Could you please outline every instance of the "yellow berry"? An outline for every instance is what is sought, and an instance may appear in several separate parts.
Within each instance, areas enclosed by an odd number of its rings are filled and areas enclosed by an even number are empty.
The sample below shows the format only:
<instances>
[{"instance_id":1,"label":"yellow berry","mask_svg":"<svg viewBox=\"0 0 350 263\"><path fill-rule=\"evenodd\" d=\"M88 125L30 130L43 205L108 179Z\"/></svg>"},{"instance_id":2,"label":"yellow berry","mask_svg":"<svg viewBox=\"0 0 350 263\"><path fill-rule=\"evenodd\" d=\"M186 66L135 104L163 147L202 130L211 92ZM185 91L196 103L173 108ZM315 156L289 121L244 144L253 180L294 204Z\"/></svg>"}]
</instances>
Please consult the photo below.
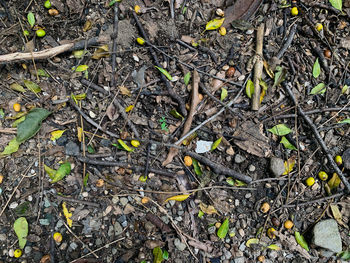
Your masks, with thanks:
<instances>
[{"instance_id":1,"label":"yellow berry","mask_svg":"<svg viewBox=\"0 0 350 263\"><path fill-rule=\"evenodd\" d=\"M271 228L268 229L267 232L268 237L272 239L276 238L276 236L274 232L277 231L275 229L271 227Z\"/></svg>"},{"instance_id":2,"label":"yellow berry","mask_svg":"<svg viewBox=\"0 0 350 263\"><path fill-rule=\"evenodd\" d=\"M136 40L138 44L143 45L144 45L145 41L143 38L139 37L136 39Z\"/></svg>"},{"instance_id":3,"label":"yellow berry","mask_svg":"<svg viewBox=\"0 0 350 263\"><path fill-rule=\"evenodd\" d=\"M319 179L323 181L327 180L328 178L328 174L326 172L322 171L321 170L318 174Z\"/></svg>"},{"instance_id":4,"label":"yellow berry","mask_svg":"<svg viewBox=\"0 0 350 263\"><path fill-rule=\"evenodd\" d=\"M291 10L291 15L293 16L297 16L298 14L298 8L297 7L293 7Z\"/></svg>"},{"instance_id":5,"label":"yellow berry","mask_svg":"<svg viewBox=\"0 0 350 263\"><path fill-rule=\"evenodd\" d=\"M62 239L62 234L58 232L55 232L53 235L53 239L54 239L56 243L61 243L63 238Z\"/></svg>"},{"instance_id":6,"label":"yellow berry","mask_svg":"<svg viewBox=\"0 0 350 263\"><path fill-rule=\"evenodd\" d=\"M147 180L147 176L142 175L139 177L139 181L142 182L146 182Z\"/></svg>"},{"instance_id":7,"label":"yellow berry","mask_svg":"<svg viewBox=\"0 0 350 263\"><path fill-rule=\"evenodd\" d=\"M316 29L317 31L321 31L323 29L323 25L321 23L317 23L316 25Z\"/></svg>"},{"instance_id":8,"label":"yellow berry","mask_svg":"<svg viewBox=\"0 0 350 263\"><path fill-rule=\"evenodd\" d=\"M291 220L287 220L286 222L285 220L284 227L287 229L291 229L293 226L294 225L292 221Z\"/></svg>"},{"instance_id":9,"label":"yellow berry","mask_svg":"<svg viewBox=\"0 0 350 263\"><path fill-rule=\"evenodd\" d=\"M17 112L19 112L21 109L21 105L19 103L15 103L13 106L13 109Z\"/></svg>"},{"instance_id":10,"label":"yellow berry","mask_svg":"<svg viewBox=\"0 0 350 263\"><path fill-rule=\"evenodd\" d=\"M262 204L260 208L260 210L262 213L266 213L270 210L270 206L269 203L266 202Z\"/></svg>"},{"instance_id":11,"label":"yellow berry","mask_svg":"<svg viewBox=\"0 0 350 263\"><path fill-rule=\"evenodd\" d=\"M20 249L16 249L14 252L14 257L17 258L21 257L22 255L22 250Z\"/></svg>"},{"instance_id":12,"label":"yellow berry","mask_svg":"<svg viewBox=\"0 0 350 263\"><path fill-rule=\"evenodd\" d=\"M131 140L131 145L135 147L136 148L140 146L140 142L137 140Z\"/></svg>"},{"instance_id":13,"label":"yellow berry","mask_svg":"<svg viewBox=\"0 0 350 263\"><path fill-rule=\"evenodd\" d=\"M311 186L315 183L315 179L312 177L310 177L305 180L307 181L305 181L307 186Z\"/></svg>"},{"instance_id":14,"label":"yellow berry","mask_svg":"<svg viewBox=\"0 0 350 263\"><path fill-rule=\"evenodd\" d=\"M219 31L220 35L224 36L225 34L226 36L226 28L222 26L222 27L219 28Z\"/></svg>"},{"instance_id":15,"label":"yellow berry","mask_svg":"<svg viewBox=\"0 0 350 263\"><path fill-rule=\"evenodd\" d=\"M342 157L339 155L338 154L335 158L335 162L336 162L338 166L342 165Z\"/></svg>"},{"instance_id":16,"label":"yellow berry","mask_svg":"<svg viewBox=\"0 0 350 263\"><path fill-rule=\"evenodd\" d=\"M135 5L134 8L135 13L137 14L141 14L141 7L139 5Z\"/></svg>"},{"instance_id":17,"label":"yellow berry","mask_svg":"<svg viewBox=\"0 0 350 263\"><path fill-rule=\"evenodd\" d=\"M260 262L264 262L265 261L265 257L262 255L261 255L256 259Z\"/></svg>"},{"instance_id":18,"label":"yellow berry","mask_svg":"<svg viewBox=\"0 0 350 263\"><path fill-rule=\"evenodd\" d=\"M36 35L39 37L43 37L47 34L46 33L43 29L39 29L36 31Z\"/></svg>"},{"instance_id":19,"label":"yellow berry","mask_svg":"<svg viewBox=\"0 0 350 263\"><path fill-rule=\"evenodd\" d=\"M189 156L185 156L184 158L184 162L187 167L188 165L188 167L192 165L192 158Z\"/></svg>"}]
</instances>

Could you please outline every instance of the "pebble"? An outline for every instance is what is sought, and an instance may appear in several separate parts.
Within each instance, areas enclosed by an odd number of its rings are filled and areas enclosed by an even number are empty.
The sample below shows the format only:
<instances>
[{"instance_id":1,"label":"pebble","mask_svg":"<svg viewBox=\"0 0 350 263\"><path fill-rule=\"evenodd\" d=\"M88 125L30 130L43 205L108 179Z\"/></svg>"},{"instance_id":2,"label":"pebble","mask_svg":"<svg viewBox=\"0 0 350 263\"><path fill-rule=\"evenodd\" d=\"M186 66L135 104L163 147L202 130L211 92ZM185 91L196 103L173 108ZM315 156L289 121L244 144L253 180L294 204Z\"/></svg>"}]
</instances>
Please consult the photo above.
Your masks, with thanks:
<instances>
[{"instance_id":1,"label":"pebble","mask_svg":"<svg viewBox=\"0 0 350 263\"><path fill-rule=\"evenodd\" d=\"M235 199L235 205L236 207L239 206L240 203L239 199Z\"/></svg>"},{"instance_id":2,"label":"pebble","mask_svg":"<svg viewBox=\"0 0 350 263\"><path fill-rule=\"evenodd\" d=\"M98 246L102 245L103 242L102 241L100 238L97 238L95 242L96 246L100 247Z\"/></svg>"},{"instance_id":3,"label":"pebble","mask_svg":"<svg viewBox=\"0 0 350 263\"><path fill-rule=\"evenodd\" d=\"M255 166L251 164L250 166L249 164L248 170L251 172L253 172L257 169L256 168Z\"/></svg>"},{"instance_id":4,"label":"pebble","mask_svg":"<svg viewBox=\"0 0 350 263\"><path fill-rule=\"evenodd\" d=\"M246 248L245 242L242 242L240 246L239 245L239 250L243 252Z\"/></svg>"},{"instance_id":5,"label":"pebble","mask_svg":"<svg viewBox=\"0 0 350 263\"><path fill-rule=\"evenodd\" d=\"M107 139L102 139L100 142L101 145L105 147L109 147L111 145L111 141Z\"/></svg>"},{"instance_id":6,"label":"pebble","mask_svg":"<svg viewBox=\"0 0 350 263\"><path fill-rule=\"evenodd\" d=\"M342 251L342 242L337 223L334 219L327 219L329 220L324 220L319 222L314 226L313 231L313 244L320 247L327 249L336 253L338 253Z\"/></svg>"},{"instance_id":7,"label":"pebble","mask_svg":"<svg viewBox=\"0 0 350 263\"><path fill-rule=\"evenodd\" d=\"M350 168L350 148L349 148L345 150L342 155L342 159L344 168L349 170Z\"/></svg>"},{"instance_id":8,"label":"pebble","mask_svg":"<svg viewBox=\"0 0 350 263\"><path fill-rule=\"evenodd\" d=\"M14 257L14 249L11 248L8 252L9 257Z\"/></svg>"},{"instance_id":9,"label":"pebble","mask_svg":"<svg viewBox=\"0 0 350 263\"><path fill-rule=\"evenodd\" d=\"M243 237L245 236L245 233L243 229L239 229L238 232L242 238Z\"/></svg>"},{"instance_id":10,"label":"pebble","mask_svg":"<svg viewBox=\"0 0 350 263\"><path fill-rule=\"evenodd\" d=\"M245 32L247 33L245 34L250 35L254 33L254 30L252 29L250 29Z\"/></svg>"},{"instance_id":11,"label":"pebble","mask_svg":"<svg viewBox=\"0 0 350 263\"><path fill-rule=\"evenodd\" d=\"M119 197L117 196L113 196L112 201L113 204L117 204L119 201Z\"/></svg>"},{"instance_id":12,"label":"pebble","mask_svg":"<svg viewBox=\"0 0 350 263\"><path fill-rule=\"evenodd\" d=\"M129 201L126 197L122 197L121 199L120 197L120 202L122 206L125 206Z\"/></svg>"},{"instance_id":13,"label":"pebble","mask_svg":"<svg viewBox=\"0 0 350 263\"><path fill-rule=\"evenodd\" d=\"M75 143L71 141L70 141L66 144L65 149L65 154L71 156L75 156L79 155L80 151L79 146Z\"/></svg>"},{"instance_id":14,"label":"pebble","mask_svg":"<svg viewBox=\"0 0 350 263\"><path fill-rule=\"evenodd\" d=\"M114 230L113 226L109 226L108 233L107 232L108 236L112 236L114 232Z\"/></svg>"},{"instance_id":15,"label":"pebble","mask_svg":"<svg viewBox=\"0 0 350 263\"><path fill-rule=\"evenodd\" d=\"M283 174L285 170L284 161L281 159L276 157L272 157L270 161L270 169L274 176L277 177L278 177Z\"/></svg>"},{"instance_id":16,"label":"pebble","mask_svg":"<svg viewBox=\"0 0 350 263\"><path fill-rule=\"evenodd\" d=\"M226 259L230 259L232 257L232 253L231 252L226 250L225 252L224 250L224 255Z\"/></svg>"},{"instance_id":17,"label":"pebble","mask_svg":"<svg viewBox=\"0 0 350 263\"><path fill-rule=\"evenodd\" d=\"M88 195L88 192L82 192L82 196L85 198L88 197L89 193Z\"/></svg>"},{"instance_id":18,"label":"pebble","mask_svg":"<svg viewBox=\"0 0 350 263\"><path fill-rule=\"evenodd\" d=\"M12 202L9 206L10 209L13 209L17 207L18 205L18 203L16 202Z\"/></svg>"},{"instance_id":19,"label":"pebble","mask_svg":"<svg viewBox=\"0 0 350 263\"><path fill-rule=\"evenodd\" d=\"M181 251L184 251L186 247L186 244L182 243L177 237L174 241L174 244L177 249Z\"/></svg>"},{"instance_id":20,"label":"pebble","mask_svg":"<svg viewBox=\"0 0 350 263\"><path fill-rule=\"evenodd\" d=\"M114 233L116 236L121 234L123 231L123 229L120 223L119 222L115 222L114 227L113 225L114 231Z\"/></svg>"},{"instance_id":21,"label":"pebble","mask_svg":"<svg viewBox=\"0 0 350 263\"><path fill-rule=\"evenodd\" d=\"M69 246L72 250L74 250L78 248L78 244L75 242L71 242Z\"/></svg>"},{"instance_id":22,"label":"pebble","mask_svg":"<svg viewBox=\"0 0 350 263\"><path fill-rule=\"evenodd\" d=\"M245 157L239 154L236 154L234 158L235 163L239 164L245 161L247 159Z\"/></svg>"},{"instance_id":23,"label":"pebble","mask_svg":"<svg viewBox=\"0 0 350 263\"><path fill-rule=\"evenodd\" d=\"M123 211L126 215L134 212L135 210L135 208L130 204L126 204L126 205Z\"/></svg>"},{"instance_id":24,"label":"pebble","mask_svg":"<svg viewBox=\"0 0 350 263\"><path fill-rule=\"evenodd\" d=\"M39 223L42 225L46 225L46 226L50 225L50 223L48 219L39 219Z\"/></svg>"},{"instance_id":25,"label":"pebble","mask_svg":"<svg viewBox=\"0 0 350 263\"><path fill-rule=\"evenodd\" d=\"M64 243L61 244L59 248L61 250L66 250L68 245L65 241Z\"/></svg>"},{"instance_id":26,"label":"pebble","mask_svg":"<svg viewBox=\"0 0 350 263\"><path fill-rule=\"evenodd\" d=\"M248 199L253 195L251 193L247 193L245 196L246 199Z\"/></svg>"},{"instance_id":27,"label":"pebble","mask_svg":"<svg viewBox=\"0 0 350 263\"><path fill-rule=\"evenodd\" d=\"M245 258L243 257L239 257L234 259L234 263L245 263Z\"/></svg>"},{"instance_id":28,"label":"pebble","mask_svg":"<svg viewBox=\"0 0 350 263\"><path fill-rule=\"evenodd\" d=\"M276 259L278 255L277 251L273 250L269 250L268 253L268 257L271 259Z\"/></svg>"},{"instance_id":29,"label":"pebble","mask_svg":"<svg viewBox=\"0 0 350 263\"><path fill-rule=\"evenodd\" d=\"M216 231L216 227L214 226L212 226L208 228L208 233L210 234L214 234Z\"/></svg>"},{"instance_id":30,"label":"pebble","mask_svg":"<svg viewBox=\"0 0 350 263\"><path fill-rule=\"evenodd\" d=\"M25 255L26 254L30 254L32 250L32 247L30 246L26 246L24 250Z\"/></svg>"},{"instance_id":31,"label":"pebble","mask_svg":"<svg viewBox=\"0 0 350 263\"><path fill-rule=\"evenodd\" d=\"M7 237L7 235L5 234L0 234L0 241L6 241Z\"/></svg>"}]
</instances>

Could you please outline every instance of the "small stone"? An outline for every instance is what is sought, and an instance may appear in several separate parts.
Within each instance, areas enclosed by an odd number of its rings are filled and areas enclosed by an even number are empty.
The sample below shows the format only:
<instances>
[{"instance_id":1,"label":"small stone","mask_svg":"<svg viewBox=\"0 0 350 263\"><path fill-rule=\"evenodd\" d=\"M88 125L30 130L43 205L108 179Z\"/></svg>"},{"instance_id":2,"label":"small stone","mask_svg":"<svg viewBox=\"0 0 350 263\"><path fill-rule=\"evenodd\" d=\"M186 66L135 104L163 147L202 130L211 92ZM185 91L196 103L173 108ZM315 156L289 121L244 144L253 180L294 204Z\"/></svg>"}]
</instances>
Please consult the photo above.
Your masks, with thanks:
<instances>
[{"instance_id":1,"label":"small stone","mask_svg":"<svg viewBox=\"0 0 350 263\"><path fill-rule=\"evenodd\" d=\"M102 139L100 142L101 145L105 147L109 147L111 145L111 141L106 139Z\"/></svg>"},{"instance_id":2,"label":"small stone","mask_svg":"<svg viewBox=\"0 0 350 263\"><path fill-rule=\"evenodd\" d=\"M342 155L342 159L344 168L350 170L350 148L349 148L345 150Z\"/></svg>"},{"instance_id":3,"label":"small stone","mask_svg":"<svg viewBox=\"0 0 350 263\"><path fill-rule=\"evenodd\" d=\"M240 202L238 199L235 199L235 205L236 207L239 206Z\"/></svg>"},{"instance_id":4,"label":"small stone","mask_svg":"<svg viewBox=\"0 0 350 263\"><path fill-rule=\"evenodd\" d=\"M251 172L253 172L257 169L256 168L255 166L251 164L250 166L249 164L248 170Z\"/></svg>"},{"instance_id":5,"label":"small stone","mask_svg":"<svg viewBox=\"0 0 350 263\"><path fill-rule=\"evenodd\" d=\"M78 248L78 244L75 242L71 242L69 246L72 250L74 250Z\"/></svg>"},{"instance_id":6,"label":"small stone","mask_svg":"<svg viewBox=\"0 0 350 263\"><path fill-rule=\"evenodd\" d=\"M125 215L135 212L135 208L130 204L126 204L125 208L124 209L124 214L127 214Z\"/></svg>"},{"instance_id":7,"label":"small stone","mask_svg":"<svg viewBox=\"0 0 350 263\"><path fill-rule=\"evenodd\" d=\"M224 253L225 258L227 259L231 259L232 255L232 253L231 252L226 250Z\"/></svg>"},{"instance_id":8,"label":"small stone","mask_svg":"<svg viewBox=\"0 0 350 263\"><path fill-rule=\"evenodd\" d=\"M277 251L273 250L269 250L268 253L268 257L271 259L276 259L278 255Z\"/></svg>"},{"instance_id":9,"label":"small stone","mask_svg":"<svg viewBox=\"0 0 350 263\"><path fill-rule=\"evenodd\" d=\"M210 234L214 234L216 231L216 227L214 226L212 226L208 228L208 233Z\"/></svg>"},{"instance_id":10,"label":"small stone","mask_svg":"<svg viewBox=\"0 0 350 263\"><path fill-rule=\"evenodd\" d=\"M9 206L10 209L13 209L17 207L18 205L18 203L16 202L12 202Z\"/></svg>"},{"instance_id":11,"label":"small stone","mask_svg":"<svg viewBox=\"0 0 350 263\"><path fill-rule=\"evenodd\" d=\"M285 170L284 161L282 159L274 157L272 157L270 161L270 169L274 176L277 177L278 177L283 174Z\"/></svg>"},{"instance_id":12,"label":"small stone","mask_svg":"<svg viewBox=\"0 0 350 263\"><path fill-rule=\"evenodd\" d=\"M247 33L245 34L250 35L254 33L254 30L252 29L250 29L245 32Z\"/></svg>"},{"instance_id":13,"label":"small stone","mask_svg":"<svg viewBox=\"0 0 350 263\"><path fill-rule=\"evenodd\" d=\"M247 193L245 196L246 200L247 199L251 198L252 194L251 193Z\"/></svg>"},{"instance_id":14,"label":"small stone","mask_svg":"<svg viewBox=\"0 0 350 263\"><path fill-rule=\"evenodd\" d=\"M65 154L71 156L78 156L80 152L79 146L75 143L71 141L70 141L66 144L65 149Z\"/></svg>"},{"instance_id":15,"label":"small stone","mask_svg":"<svg viewBox=\"0 0 350 263\"><path fill-rule=\"evenodd\" d=\"M232 146L230 146L226 151L227 154L231 156L233 156L235 152L234 151Z\"/></svg>"},{"instance_id":16,"label":"small stone","mask_svg":"<svg viewBox=\"0 0 350 263\"><path fill-rule=\"evenodd\" d=\"M9 257L14 257L14 249L10 249L8 253Z\"/></svg>"},{"instance_id":17,"label":"small stone","mask_svg":"<svg viewBox=\"0 0 350 263\"><path fill-rule=\"evenodd\" d=\"M95 242L96 246L100 247L98 246L102 245L103 242L102 241L100 238L97 238Z\"/></svg>"},{"instance_id":18,"label":"small stone","mask_svg":"<svg viewBox=\"0 0 350 263\"><path fill-rule=\"evenodd\" d=\"M30 254L32 250L32 247L30 246L26 246L24 250L25 255L26 254Z\"/></svg>"},{"instance_id":19,"label":"small stone","mask_svg":"<svg viewBox=\"0 0 350 263\"><path fill-rule=\"evenodd\" d=\"M121 199L120 197L120 202L122 206L125 206L128 202L129 201L126 197L122 197Z\"/></svg>"},{"instance_id":20,"label":"small stone","mask_svg":"<svg viewBox=\"0 0 350 263\"><path fill-rule=\"evenodd\" d=\"M88 195L88 192L82 192L82 196L85 198L88 197L89 193Z\"/></svg>"},{"instance_id":21,"label":"small stone","mask_svg":"<svg viewBox=\"0 0 350 263\"><path fill-rule=\"evenodd\" d=\"M243 257L239 257L234 259L234 263L245 263L245 258Z\"/></svg>"},{"instance_id":22,"label":"small stone","mask_svg":"<svg viewBox=\"0 0 350 263\"><path fill-rule=\"evenodd\" d=\"M245 242L242 242L240 246L239 245L239 250L243 252L244 252L244 251L246 248Z\"/></svg>"},{"instance_id":23,"label":"small stone","mask_svg":"<svg viewBox=\"0 0 350 263\"><path fill-rule=\"evenodd\" d=\"M112 202L113 204L117 204L119 201L119 197L117 196L113 196L112 198Z\"/></svg>"},{"instance_id":24,"label":"small stone","mask_svg":"<svg viewBox=\"0 0 350 263\"><path fill-rule=\"evenodd\" d=\"M7 235L5 234L0 234L0 241L6 241L7 237Z\"/></svg>"},{"instance_id":25,"label":"small stone","mask_svg":"<svg viewBox=\"0 0 350 263\"><path fill-rule=\"evenodd\" d=\"M236 154L234 158L235 163L239 164L245 161L247 159L245 157L239 154Z\"/></svg>"},{"instance_id":26,"label":"small stone","mask_svg":"<svg viewBox=\"0 0 350 263\"><path fill-rule=\"evenodd\" d=\"M66 250L68 245L65 241L64 243L61 244L59 248L61 250Z\"/></svg>"},{"instance_id":27,"label":"small stone","mask_svg":"<svg viewBox=\"0 0 350 263\"><path fill-rule=\"evenodd\" d=\"M120 235L123 231L123 229L120 223L119 222L115 222L114 227L113 225L114 231L115 236L116 236Z\"/></svg>"},{"instance_id":28,"label":"small stone","mask_svg":"<svg viewBox=\"0 0 350 263\"><path fill-rule=\"evenodd\" d=\"M313 231L313 244L320 247L327 249L336 253L338 253L342 251L342 242L337 223L334 219L327 219L329 220L324 220L319 222L314 226Z\"/></svg>"},{"instance_id":29,"label":"small stone","mask_svg":"<svg viewBox=\"0 0 350 263\"><path fill-rule=\"evenodd\" d=\"M177 237L174 241L174 244L177 249L181 251L184 251L186 247L186 244L182 243Z\"/></svg>"},{"instance_id":30,"label":"small stone","mask_svg":"<svg viewBox=\"0 0 350 263\"><path fill-rule=\"evenodd\" d=\"M242 238L243 237L245 236L245 233L243 229L239 229L238 232Z\"/></svg>"},{"instance_id":31,"label":"small stone","mask_svg":"<svg viewBox=\"0 0 350 263\"><path fill-rule=\"evenodd\" d=\"M114 230L113 226L109 226L108 233L107 231L108 236L112 236L114 232Z\"/></svg>"}]
</instances>

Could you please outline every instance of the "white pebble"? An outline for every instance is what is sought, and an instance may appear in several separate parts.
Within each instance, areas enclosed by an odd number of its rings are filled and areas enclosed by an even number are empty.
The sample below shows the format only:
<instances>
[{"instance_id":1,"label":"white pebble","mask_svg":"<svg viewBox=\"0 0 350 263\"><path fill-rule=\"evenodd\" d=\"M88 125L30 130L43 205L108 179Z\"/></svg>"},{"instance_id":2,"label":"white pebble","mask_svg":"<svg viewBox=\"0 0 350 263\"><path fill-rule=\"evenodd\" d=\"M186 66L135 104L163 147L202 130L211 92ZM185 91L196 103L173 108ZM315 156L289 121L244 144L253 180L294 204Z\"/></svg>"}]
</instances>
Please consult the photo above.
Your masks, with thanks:
<instances>
[{"instance_id":1,"label":"white pebble","mask_svg":"<svg viewBox=\"0 0 350 263\"><path fill-rule=\"evenodd\" d=\"M89 193L88 195L88 192L82 192L82 196L85 198L88 197Z\"/></svg>"},{"instance_id":2,"label":"white pebble","mask_svg":"<svg viewBox=\"0 0 350 263\"><path fill-rule=\"evenodd\" d=\"M13 209L17 207L18 205L18 203L16 202L12 202L9 206L10 209Z\"/></svg>"}]
</instances>

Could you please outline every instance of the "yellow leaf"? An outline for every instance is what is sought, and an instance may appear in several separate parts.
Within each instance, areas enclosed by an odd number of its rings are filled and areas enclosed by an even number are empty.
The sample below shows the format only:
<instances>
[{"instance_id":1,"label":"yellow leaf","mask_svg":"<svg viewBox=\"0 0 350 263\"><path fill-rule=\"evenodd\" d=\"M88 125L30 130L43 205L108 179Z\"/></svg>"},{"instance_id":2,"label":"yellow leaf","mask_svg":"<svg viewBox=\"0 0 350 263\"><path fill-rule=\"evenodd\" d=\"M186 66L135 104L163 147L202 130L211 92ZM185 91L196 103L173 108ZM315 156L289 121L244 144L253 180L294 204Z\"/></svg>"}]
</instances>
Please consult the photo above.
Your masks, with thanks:
<instances>
[{"instance_id":1,"label":"yellow leaf","mask_svg":"<svg viewBox=\"0 0 350 263\"><path fill-rule=\"evenodd\" d=\"M131 93L129 89L124 86L120 86L118 87L122 95L132 96L131 95Z\"/></svg>"},{"instance_id":2,"label":"yellow leaf","mask_svg":"<svg viewBox=\"0 0 350 263\"><path fill-rule=\"evenodd\" d=\"M167 202L171 200L179 201L180 202L185 200L191 195L189 194L185 194L181 195L178 195L170 197L165 200L165 202Z\"/></svg>"},{"instance_id":3,"label":"yellow leaf","mask_svg":"<svg viewBox=\"0 0 350 263\"><path fill-rule=\"evenodd\" d=\"M64 202L62 203L63 213L66 218L67 222L67 223L69 227L72 227L72 223L71 216L72 218L72 213L68 212L68 210L66 206L66 202Z\"/></svg>"},{"instance_id":4,"label":"yellow leaf","mask_svg":"<svg viewBox=\"0 0 350 263\"><path fill-rule=\"evenodd\" d=\"M249 239L246 243L246 247L248 247L248 248L253 244L258 244L259 243L259 239L257 238L253 238Z\"/></svg>"},{"instance_id":5,"label":"yellow leaf","mask_svg":"<svg viewBox=\"0 0 350 263\"><path fill-rule=\"evenodd\" d=\"M55 130L57 131L52 131L51 134L51 140L54 141L58 139L62 136L65 131L66 130Z\"/></svg>"},{"instance_id":6,"label":"yellow leaf","mask_svg":"<svg viewBox=\"0 0 350 263\"><path fill-rule=\"evenodd\" d=\"M226 18L223 18L219 19L214 19L210 21L206 24L206 30L214 30L220 28L223 23L225 19Z\"/></svg>"},{"instance_id":7,"label":"yellow leaf","mask_svg":"<svg viewBox=\"0 0 350 263\"><path fill-rule=\"evenodd\" d=\"M281 175L286 175L290 173L293 169L296 161L296 157L294 156L290 157L287 161L284 162L285 170L285 172Z\"/></svg>"},{"instance_id":8,"label":"yellow leaf","mask_svg":"<svg viewBox=\"0 0 350 263\"><path fill-rule=\"evenodd\" d=\"M96 59L97 60L102 58L103 57L108 57L109 55L109 51L107 43L106 45L103 45L98 48L94 53L92 57L92 59Z\"/></svg>"},{"instance_id":9,"label":"yellow leaf","mask_svg":"<svg viewBox=\"0 0 350 263\"><path fill-rule=\"evenodd\" d=\"M200 203L199 206L201 211L205 213L206 214L210 215L214 214L218 214L218 213L214 206L210 205L207 205L203 203Z\"/></svg>"},{"instance_id":10,"label":"yellow leaf","mask_svg":"<svg viewBox=\"0 0 350 263\"><path fill-rule=\"evenodd\" d=\"M335 204L331 204L330 207L334 218L339 224L344 226L344 224L342 220L342 215L337 205Z\"/></svg>"},{"instance_id":11,"label":"yellow leaf","mask_svg":"<svg viewBox=\"0 0 350 263\"><path fill-rule=\"evenodd\" d=\"M82 142L83 130L81 127L78 127L77 130L78 141L81 142Z\"/></svg>"},{"instance_id":12,"label":"yellow leaf","mask_svg":"<svg viewBox=\"0 0 350 263\"><path fill-rule=\"evenodd\" d=\"M131 111L134 107L134 105L128 105L130 106L126 107L125 112L127 112Z\"/></svg>"},{"instance_id":13,"label":"yellow leaf","mask_svg":"<svg viewBox=\"0 0 350 263\"><path fill-rule=\"evenodd\" d=\"M274 73L271 69L267 61L265 59L263 62L263 65L267 74L269 75L271 79L274 79Z\"/></svg>"}]
</instances>

